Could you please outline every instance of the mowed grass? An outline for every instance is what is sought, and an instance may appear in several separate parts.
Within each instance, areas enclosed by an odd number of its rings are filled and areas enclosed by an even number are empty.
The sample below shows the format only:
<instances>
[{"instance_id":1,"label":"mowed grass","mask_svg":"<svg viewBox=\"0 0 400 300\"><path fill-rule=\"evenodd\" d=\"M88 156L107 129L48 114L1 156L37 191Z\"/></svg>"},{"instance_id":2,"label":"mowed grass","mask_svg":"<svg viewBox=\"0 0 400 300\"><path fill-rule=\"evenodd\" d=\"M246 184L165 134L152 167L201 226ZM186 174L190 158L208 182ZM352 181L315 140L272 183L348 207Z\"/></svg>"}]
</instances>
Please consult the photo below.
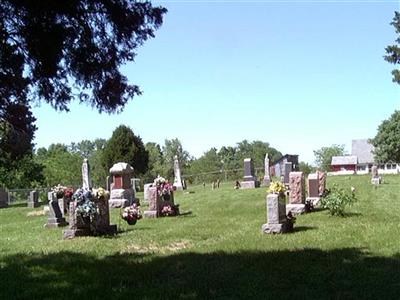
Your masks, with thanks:
<instances>
[{"instance_id":1,"label":"mowed grass","mask_svg":"<svg viewBox=\"0 0 400 300\"><path fill-rule=\"evenodd\" d=\"M250 190L233 190L233 183L223 184L221 188L213 191L208 187L190 187L191 194L178 192L175 197L183 215L178 217L140 220L135 226L129 226L119 218L119 209L113 210L111 220L122 231L115 237L86 237L69 240L62 240L62 229L44 229L47 216L26 216L34 209L18 206L0 209L0 299L68 299L76 297L95 299L125 298L142 299L267 299L274 297L281 299L295 298L314 299L400 299L400 176L384 176L384 184L376 188L370 184L370 176L345 176L341 177L328 177L328 186L335 183L345 188L355 187L358 202L347 210L346 217L332 217L324 210L299 216L295 225L295 232L283 235L266 235L261 233L261 225L266 222L266 188Z\"/></svg>"}]
</instances>

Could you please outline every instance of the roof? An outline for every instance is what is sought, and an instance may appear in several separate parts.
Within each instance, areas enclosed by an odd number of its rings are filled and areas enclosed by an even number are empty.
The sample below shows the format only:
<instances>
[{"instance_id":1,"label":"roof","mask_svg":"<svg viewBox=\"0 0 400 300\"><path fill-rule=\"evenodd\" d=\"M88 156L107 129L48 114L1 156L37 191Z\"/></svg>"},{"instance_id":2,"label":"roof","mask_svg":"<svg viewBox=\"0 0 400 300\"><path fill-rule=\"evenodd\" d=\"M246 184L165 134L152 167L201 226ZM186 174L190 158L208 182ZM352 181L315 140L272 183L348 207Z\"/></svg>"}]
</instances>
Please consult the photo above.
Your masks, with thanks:
<instances>
[{"instance_id":1,"label":"roof","mask_svg":"<svg viewBox=\"0 0 400 300\"><path fill-rule=\"evenodd\" d=\"M352 140L352 150L351 154L358 157L358 163L361 164L370 164L374 163L374 157L372 152L375 148L369 143L367 139L354 139L356 140Z\"/></svg>"},{"instance_id":2,"label":"roof","mask_svg":"<svg viewBox=\"0 0 400 300\"><path fill-rule=\"evenodd\" d=\"M282 161L286 158L295 157L298 159L298 156L300 155L290 154L286 154L284 155L280 158L271 164L274 165Z\"/></svg>"},{"instance_id":3,"label":"roof","mask_svg":"<svg viewBox=\"0 0 400 300\"><path fill-rule=\"evenodd\" d=\"M119 162L115 164L110 169L110 174L131 174L135 171L134 170L129 164L123 162Z\"/></svg>"},{"instance_id":4,"label":"roof","mask_svg":"<svg viewBox=\"0 0 400 300\"><path fill-rule=\"evenodd\" d=\"M349 156L333 156L332 158L331 165L357 165L357 156L351 155L352 156L347 155Z\"/></svg>"}]
</instances>

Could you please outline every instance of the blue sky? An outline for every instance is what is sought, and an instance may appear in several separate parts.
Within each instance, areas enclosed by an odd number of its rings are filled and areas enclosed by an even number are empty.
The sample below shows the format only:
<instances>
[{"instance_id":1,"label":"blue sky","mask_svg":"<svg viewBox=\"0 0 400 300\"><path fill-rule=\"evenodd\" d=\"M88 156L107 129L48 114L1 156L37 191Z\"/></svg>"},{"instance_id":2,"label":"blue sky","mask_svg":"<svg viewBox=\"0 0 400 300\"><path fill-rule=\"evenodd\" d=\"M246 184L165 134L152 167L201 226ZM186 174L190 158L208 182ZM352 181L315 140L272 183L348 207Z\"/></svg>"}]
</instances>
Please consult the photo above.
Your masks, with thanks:
<instances>
[{"instance_id":1,"label":"blue sky","mask_svg":"<svg viewBox=\"0 0 400 300\"><path fill-rule=\"evenodd\" d=\"M73 102L70 113L56 112L45 104L32 110L37 118L36 148L56 143L78 142L84 139L109 138L116 127L121 124L129 125L145 142L163 143L165 139L178 138L185 149L197 158L211 147L232 146L245 139L264 141L284 153L299 154L299 159L310 163L314 161L313 150L334 144L345 144L349 153L352 138L373 138L380 123L400 107L400 86L392 83L390 72L394 67L383 60L384 48L393 43L396 37L391 21L395 10L400 10L399 1L158 1L153 4L165 6L169 11L155 37L140 48L134 63L124 66L123 70L131 82L139 85L144 93L130 102L122 113L114 115L100 114L85 105Z\"/></svg>"}]
</instances>

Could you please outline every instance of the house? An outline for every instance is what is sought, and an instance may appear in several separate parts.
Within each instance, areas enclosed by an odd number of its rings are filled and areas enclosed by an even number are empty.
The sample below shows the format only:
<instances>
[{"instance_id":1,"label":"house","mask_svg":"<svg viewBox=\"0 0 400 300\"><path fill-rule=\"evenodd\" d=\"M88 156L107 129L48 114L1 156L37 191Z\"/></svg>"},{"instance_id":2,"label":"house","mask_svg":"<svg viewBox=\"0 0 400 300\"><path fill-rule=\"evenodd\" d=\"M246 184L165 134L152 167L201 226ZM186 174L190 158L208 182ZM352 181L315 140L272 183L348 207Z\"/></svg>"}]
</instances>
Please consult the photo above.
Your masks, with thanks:
<instances>
[{"instance_id":1,"label":"house","mask_svg":"<svg viewBox=\"0 0 400 300\"><path fill-rule=\"evenodd\" d=\"M344 156L333 156L331 162L331 171L337 175L344 175L353 174L356 172L357 166L357 156L351 155L348 155Z\"/></svg>"},{"instance_id":2,"label":"house","mask_svg":"<svg viewBox=\"0 0 400 300\"><path fill-rule=\"evenodd\" d=\"M357 156L357 174L365 174L369 173L371 169L374 164L374 158L373 153L374 147L369 143L367 139L354 139L356 140L352 140L352 148L351 155L353 156Z\"/></svg>"},{"instance_id":3,"label":"house","mask_svg":"<svg viewBox=\"0 0 400 300\"><path fill-rule=\"evenodd\" d=\"M292 171L298 171L299 169L298 155L294 155L286 154L270 165L270 172L271 176L275 176L280 177L284 175L284 167L286 162L291 162L292 164Z\"/></svg>"}]
</instances>

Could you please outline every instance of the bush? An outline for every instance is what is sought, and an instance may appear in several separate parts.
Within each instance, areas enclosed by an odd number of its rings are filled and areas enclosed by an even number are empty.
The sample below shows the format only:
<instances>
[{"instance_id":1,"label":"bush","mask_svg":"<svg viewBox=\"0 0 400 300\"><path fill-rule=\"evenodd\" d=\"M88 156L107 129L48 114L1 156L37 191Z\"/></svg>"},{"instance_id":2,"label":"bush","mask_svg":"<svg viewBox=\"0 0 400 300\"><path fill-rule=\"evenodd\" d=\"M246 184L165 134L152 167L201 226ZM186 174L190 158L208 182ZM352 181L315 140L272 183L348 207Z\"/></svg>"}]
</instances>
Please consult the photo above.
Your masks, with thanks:
<instances>
[{"instance_id":1,"label":"bush","mask_svg":"<svg viewBox=\"0 0 400 300\"><path fill-rule=\"evenodd\" d=\"M336 185L334 185L326 196L321 198L321 206L328 209L331 215L343 216L344 214L345 207L353 204L356 200L355 194L350 191L345 191L344 189L340 188Z\"/></svg>"}]
</instances>

